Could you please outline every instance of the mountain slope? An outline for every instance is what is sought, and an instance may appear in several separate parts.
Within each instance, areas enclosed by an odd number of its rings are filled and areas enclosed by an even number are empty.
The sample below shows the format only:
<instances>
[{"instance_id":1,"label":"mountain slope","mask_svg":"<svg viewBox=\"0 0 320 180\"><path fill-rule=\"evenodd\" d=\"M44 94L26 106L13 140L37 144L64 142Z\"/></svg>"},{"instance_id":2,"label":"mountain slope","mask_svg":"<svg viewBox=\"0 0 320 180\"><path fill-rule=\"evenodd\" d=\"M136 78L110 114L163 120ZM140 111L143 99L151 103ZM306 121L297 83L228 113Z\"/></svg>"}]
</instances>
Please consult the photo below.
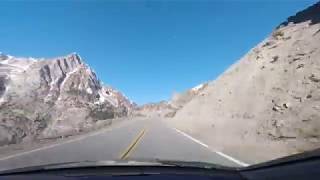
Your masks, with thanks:
<instances>
[{"instance_id":1,"label":"mountain slope","mask_svg":"<svg viewBox=\"0 0 320 180\"><path fill-rule=\"evenodd\" d=\"M173 117L178 110L182 108L185 104L192 100L196 95L201 95L202 90L206 88L208 84L207 83L203 83L191 89L181 93L174 93L170 100L171 101L162 101L155 103L149 103L138 107L134 109L133 114L133 115L142 116L147 116L152 117L156 116L163 117Z\"/></svg>"},{"instance_id":2,"label":"mountain slope","mask_svg":"<svg viewBox=\"0 0 320 180\"><path fill-rule=\"evenodd\" d=\"M104 120L127 115L133 105L128 99L119 92L110 87L104 87L98 79L95 73L83 61L80 56L74 53L64 57L49 59L19 58L5 55L0 55L0 144L4 144L17 143L24 139L41 137L42 138L54 137L66 134L72 134L92 126L99 120Z\"/></svg>"},{"instance_id":3,"label":"mountain slope","mask_svg":"<svg viewBox=\"0 0 320 180\"><path fill-rule=\"evenodd\" d=\"M272 32L270 36L251 50L240 60L204 89L201 94L195 97L181 109L171 121L177 127L197 137L215 148L245 159L249 159L258 162L319 147L320 139L320 28L319 20L320 16L320 2L291 17Z\"/></svg>"}]
</instances>

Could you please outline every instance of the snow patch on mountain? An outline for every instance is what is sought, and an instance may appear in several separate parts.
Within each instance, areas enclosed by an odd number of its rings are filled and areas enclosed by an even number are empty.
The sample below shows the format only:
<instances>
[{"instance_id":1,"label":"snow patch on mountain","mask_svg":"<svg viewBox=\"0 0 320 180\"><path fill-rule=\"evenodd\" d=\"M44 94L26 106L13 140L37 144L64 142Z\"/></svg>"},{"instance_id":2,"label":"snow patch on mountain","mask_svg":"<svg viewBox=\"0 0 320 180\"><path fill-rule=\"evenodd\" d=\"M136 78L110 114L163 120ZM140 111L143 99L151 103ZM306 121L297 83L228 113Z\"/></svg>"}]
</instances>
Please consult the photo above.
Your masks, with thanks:
<instances>
[{"instance_id":1,"label":"snow patch on mountain","mask_svg":"<svg viewBox=\"0 0 320 180\"><path fill-rule=\"evenodd\" d=\"M193 91L198 91L205 86L203 85L205 84L200 84L196 86L191 89Z\"/></svg>"}]
</instances>

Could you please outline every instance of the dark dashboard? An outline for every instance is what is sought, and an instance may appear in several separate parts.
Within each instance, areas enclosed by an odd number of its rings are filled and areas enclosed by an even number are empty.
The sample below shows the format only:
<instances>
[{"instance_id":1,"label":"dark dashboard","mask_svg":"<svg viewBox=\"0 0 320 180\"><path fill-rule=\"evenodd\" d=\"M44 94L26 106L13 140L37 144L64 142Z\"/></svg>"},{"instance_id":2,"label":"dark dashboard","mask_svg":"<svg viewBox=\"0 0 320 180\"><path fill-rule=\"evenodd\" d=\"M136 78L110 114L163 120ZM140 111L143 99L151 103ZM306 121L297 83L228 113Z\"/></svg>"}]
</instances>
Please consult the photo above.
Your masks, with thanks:
<instances>
[{"instance_id":1,"label":"dark dashboard","mask_svg":"<svg viewBox=\"0 0 320 180\"><path fill-rule=\"evenodd\" d=\"M43 180L60 179L64 180L89 179L110 179L119 180L123 179L142 180L154 180L161 179L176 180L183 179L190 180L197 179L202 180L211 179L234 180L239 180L246 179L250 180L259 179L270 179L274 180L279 179L288 179L292 180L305 179L320 179L320 161L319 150L285 158L257 165L241 168L230 168L215 166L190 166L190 164L185 164L177 162L170 162L162 163L162 165L141 165L131 166L127 165L115 166L79 166L58 166L54 168L32 168L1 172L0 179L31 180Z\"/></svg>"}]
</instances>

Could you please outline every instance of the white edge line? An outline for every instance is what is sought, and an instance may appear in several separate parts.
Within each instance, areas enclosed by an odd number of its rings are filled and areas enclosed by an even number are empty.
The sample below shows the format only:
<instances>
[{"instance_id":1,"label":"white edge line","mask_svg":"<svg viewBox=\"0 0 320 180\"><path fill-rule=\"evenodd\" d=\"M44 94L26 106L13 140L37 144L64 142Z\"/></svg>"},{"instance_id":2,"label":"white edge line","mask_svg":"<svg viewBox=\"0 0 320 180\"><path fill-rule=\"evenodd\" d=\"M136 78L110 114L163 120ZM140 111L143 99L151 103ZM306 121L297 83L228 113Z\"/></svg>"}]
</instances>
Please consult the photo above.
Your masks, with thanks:
<instances>
[{"instance_id":1,"label":"white edge line","mask_svg":"<svg viewBox=\"0 0 320 180\"><path fill-rule=\"evenodd\" d=\"M250 165L234 158L219 151L214 151L214 152L223 157L229 160L242 166L248 166ZM184 136L201 145L211 150L208 145L198 140L183 132L182 131L175 128L172 128L176 131Z\"/></svg>"},{"instance_id":2,"label":"white edge line","mask_svg":"<svg viewBox=\"0 0 320 180\"><path fill-rule=\"evenodd\" d=\"M243 162L234 158L219 151L214 151L221 156L225 157L225 158L230 160L240 165L245 166L249 166L249 164Z\"/></svg>"},{"instance_id":3,"label":"white edge line","mask_svg":"<svg viewBox=\"0 0 320 180\"><path fill-rule=\"evenodd\" d=\"M185 133L175 128L174 128L176 131L183 135L187 137L193 141L207 148L209 148L209 146L196 139Z\"/></svg>"}]
</instances>

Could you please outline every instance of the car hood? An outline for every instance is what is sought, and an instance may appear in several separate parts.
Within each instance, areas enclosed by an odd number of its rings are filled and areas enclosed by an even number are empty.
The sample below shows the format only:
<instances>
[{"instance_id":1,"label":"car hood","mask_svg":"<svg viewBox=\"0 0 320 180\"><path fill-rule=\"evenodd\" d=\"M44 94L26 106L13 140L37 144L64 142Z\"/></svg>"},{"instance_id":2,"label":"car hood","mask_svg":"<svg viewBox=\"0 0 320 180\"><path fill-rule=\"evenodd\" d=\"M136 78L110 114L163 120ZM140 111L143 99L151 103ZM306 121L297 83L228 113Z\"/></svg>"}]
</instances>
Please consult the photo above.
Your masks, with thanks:
<instances>
[{"instance_id":1,"label":"car hood","mask_svg":"<svg viewBox=\"0 0 320 180\"><path fill-rule=\"evenodd\" d=\"M189 167L198 168L213 169L211 168L218 169L231 170L231 169L235 170L235 168L231 168L222 166L215 164L200 162L173 161L171 160L153 160L149 161L133 160L126 161L128 160L105 160L103 161L88 161L70 162L58 163L33 166L11 169L0 171L0 175L6 174L23 173L37 171L55 170L62 169L74 169L79 168L102 167L117 167L140 166L151 167L149 166L158 167Z\"/></svg>"}]
</instances>

